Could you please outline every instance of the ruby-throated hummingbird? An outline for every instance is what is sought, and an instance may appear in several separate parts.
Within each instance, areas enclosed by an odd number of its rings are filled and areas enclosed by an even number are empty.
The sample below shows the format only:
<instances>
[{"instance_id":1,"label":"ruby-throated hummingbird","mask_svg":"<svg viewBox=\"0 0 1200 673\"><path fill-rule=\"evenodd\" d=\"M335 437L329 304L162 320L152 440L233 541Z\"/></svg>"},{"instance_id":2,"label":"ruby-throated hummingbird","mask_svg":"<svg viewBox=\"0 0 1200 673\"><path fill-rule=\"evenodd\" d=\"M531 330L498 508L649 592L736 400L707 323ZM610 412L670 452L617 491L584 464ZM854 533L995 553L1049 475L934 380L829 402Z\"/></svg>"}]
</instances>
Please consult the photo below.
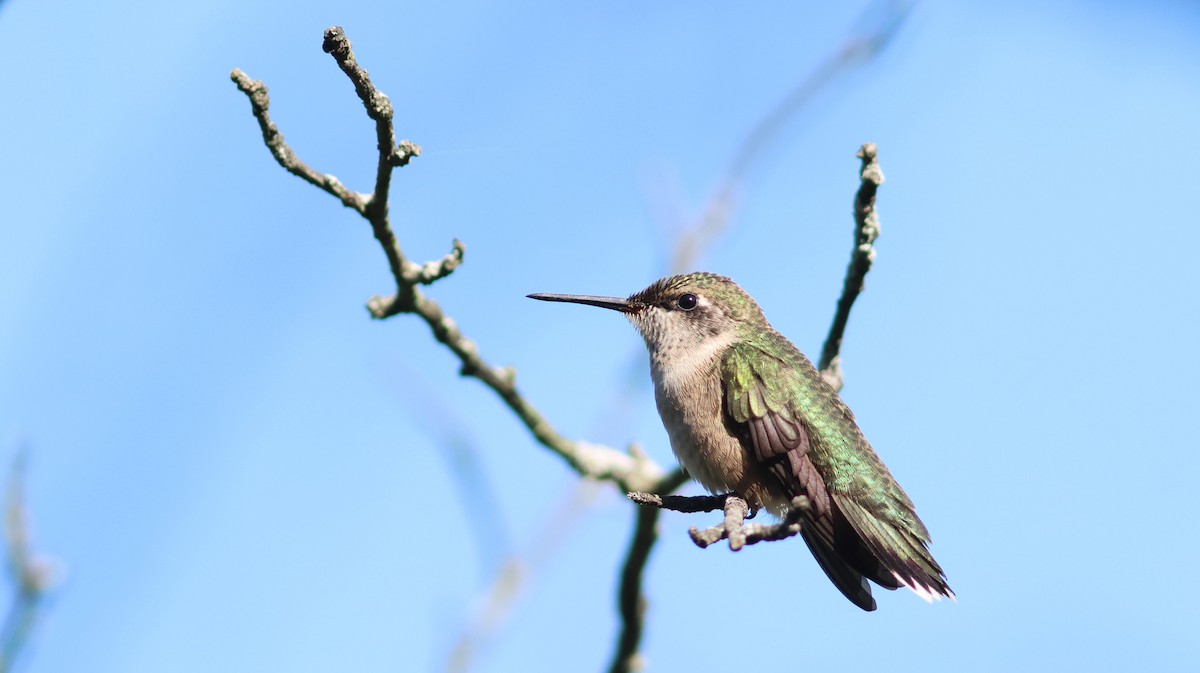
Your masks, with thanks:
<instances>
[{"instance_id":1,"label":"ruby-throated hummingbird","mask_svg":"<svg viewBox=\"0 0 1200 673\"><path fill-rule=\"evenodd\" d=\"M584 304L621 311L639 329L649 351L656 403L675 455L690 476L712 493L734 493L776 515L785 514L794 496L808 496L810 508L802 521L801 535L828 577L848 599L865 611L877 608L867 578L888 590L906 586L927 600L954 595L927 547L931 537L910 500L861 433L849 408L804 355L769 324L756 302L730 279L709 272L666 277L627 298L531 293L533 299Z\"/></svg>"}]
</instances>

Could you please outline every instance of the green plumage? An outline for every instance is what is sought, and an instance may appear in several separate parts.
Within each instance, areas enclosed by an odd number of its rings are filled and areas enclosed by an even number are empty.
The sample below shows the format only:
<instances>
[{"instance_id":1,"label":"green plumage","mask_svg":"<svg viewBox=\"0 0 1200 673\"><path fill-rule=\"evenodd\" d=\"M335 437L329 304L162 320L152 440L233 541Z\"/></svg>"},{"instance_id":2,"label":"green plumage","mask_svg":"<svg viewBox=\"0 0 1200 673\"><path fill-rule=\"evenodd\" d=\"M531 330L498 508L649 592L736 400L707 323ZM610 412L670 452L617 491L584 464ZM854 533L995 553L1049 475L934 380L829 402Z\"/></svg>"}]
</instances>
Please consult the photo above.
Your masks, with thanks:
<instances>
[{"instance_id":1,"label":"green plumage","mask_svg":"<svg viewBox=\"0 0 1200 673\"><path fill-rule=\"evenodd\" d=\"M952 595L940 567L928 552L929 533L916 514L913 504L862 435L850 410L802 353L769 326L740 340L725 352L721 368L729 416L738 427L766 426L763 431L751 431L747 442L789 496L807 494L814 507L804 538L829 576L850 599L867 610L875 607L862 575L889 589L906 584L922 595Z\"/></svg>"}]
</instances>

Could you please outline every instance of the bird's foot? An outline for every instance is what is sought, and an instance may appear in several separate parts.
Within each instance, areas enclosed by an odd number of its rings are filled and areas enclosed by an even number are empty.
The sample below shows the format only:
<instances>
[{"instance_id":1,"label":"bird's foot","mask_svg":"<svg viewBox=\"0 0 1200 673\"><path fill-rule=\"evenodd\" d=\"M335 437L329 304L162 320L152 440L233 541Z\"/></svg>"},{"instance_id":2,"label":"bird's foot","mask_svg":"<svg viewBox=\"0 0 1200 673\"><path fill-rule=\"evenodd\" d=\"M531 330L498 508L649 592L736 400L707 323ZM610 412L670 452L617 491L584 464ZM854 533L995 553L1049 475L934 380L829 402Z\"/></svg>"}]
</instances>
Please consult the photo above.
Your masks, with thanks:
<instances>
[{"instance_id":1,"label":"bird's foot","mask_svg":"<svg viewBox=\"0 0 1200 673\"><path fill-rule=\"evenodd\" d=\"M727 538L731 551L738 551L744 547L758 542L779 540L796 535L801 529L801 519L810 506L808 499L802 496L792 500L790 510L779 523L767 525L745 523L758 513L761 508L735 493L707 496L692 496L662 495L634 492L627 495L632 500L642 505L688 513L722 510L724 515L721 523L704 529L690 528L689 535L696 545L703 549Z\"/></svg>"},{"instance_id":2,"label":"bird's foot","mask_svg":"<svg viewBox=\"0 0 1200 673\"><path fill-rule=\"evenodd\" d=\"M726 496L724 508L724 519L721 524L702 530L691 528L689 533L694 543L703 549L723 539L728 539L731 551L738 551L746 546L760 542L781 540L798 534L802 528L802 518L811 506L808 499L802 496L793 499L789 510L782 520L775 524L749 524L744 522L759 508L753 508L742 498L734 494Z\"/></svg>"}]
</instances>

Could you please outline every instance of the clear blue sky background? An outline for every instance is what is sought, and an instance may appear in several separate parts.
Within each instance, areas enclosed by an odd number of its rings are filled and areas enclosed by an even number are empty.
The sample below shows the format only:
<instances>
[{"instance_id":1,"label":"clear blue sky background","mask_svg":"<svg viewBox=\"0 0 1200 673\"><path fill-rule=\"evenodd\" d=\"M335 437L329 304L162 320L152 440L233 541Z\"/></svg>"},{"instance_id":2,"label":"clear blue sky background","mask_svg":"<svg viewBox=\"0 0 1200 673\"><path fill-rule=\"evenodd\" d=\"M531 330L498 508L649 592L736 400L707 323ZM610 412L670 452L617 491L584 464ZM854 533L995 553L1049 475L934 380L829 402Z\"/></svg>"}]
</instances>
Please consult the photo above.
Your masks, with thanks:
<instances>
[{"instance_id":1,"label":"clear blue sky background","mask_svg":"<svg viewBox=\"0 0 1200 673\"><path fill-rule=\"evenodd\" d=\"M397 107L398 132L426 150L395 179L393 212L404 247L417 260L441 256L456 236L468 245L467 264L431 291L493 363L516 366L522 389L566 435L620 446L635 440L664 465L671 455L645 387L620 406L639 338L616 314L525 300L530 291L630 294L662 274L675 227L700 213L750 128L856 29L863 3L625 3L43 2L7 0L0 10L0 460L30 446L29 500L37 546L58 559L63 579L25 658L25 671L440 671L508 553L533 563L532 579L477 656L475 671L594 671L606 666L617 626L613 593L633 511L609 486L578 492L574 475L530 438L479 382L456 378L457 365L414 319L368 320L364 300L390 288L385 262L363 220L276 166L228 72L236 66L270 85L274 117L302 158L364 191L373 177L374 132L348 82L320 47L323 28L344 25L362 62ZM919 506L960 601L929 606L909 593L882 593L879 612L862 614L833 590L800 542L698 551L685 535L705 518L668 514L647 578L650 670L1197 670L1196 418L1200 333L1194 239L1200 93L1200 10L1194 2L919 3L880 58L829 86L787 126L748 174L729 229L699 266L735 277L801 349L815 354L827 327L849 252L859 143L877 141L884 171L878 263L852 318L844 351L847 398L867 434ZM495 497L463 500L450 446L471 446Z\"/></svg>"}]
</instances>

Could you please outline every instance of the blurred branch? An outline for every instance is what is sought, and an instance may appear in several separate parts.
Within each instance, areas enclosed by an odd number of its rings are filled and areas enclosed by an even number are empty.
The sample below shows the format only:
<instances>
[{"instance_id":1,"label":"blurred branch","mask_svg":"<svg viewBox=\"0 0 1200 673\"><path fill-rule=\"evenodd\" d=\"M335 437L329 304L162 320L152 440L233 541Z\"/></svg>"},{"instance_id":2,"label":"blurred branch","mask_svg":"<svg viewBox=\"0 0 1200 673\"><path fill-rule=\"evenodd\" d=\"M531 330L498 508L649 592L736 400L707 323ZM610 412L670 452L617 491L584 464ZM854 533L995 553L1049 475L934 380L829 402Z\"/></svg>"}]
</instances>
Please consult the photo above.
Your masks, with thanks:
<instances>
[{"instance_id":1,"label":"blurred branch","mask_svg":"<svg viewBox=\"0 0 1200 673\"><path fill-rule=\"evenodd\" d=\"M714 195L695 224L680 234L670 265L672 274L692 271L696 261L726 229L734 208L737 189L749 169L760 161L766 149L772 146L791 120L814 99L816 95L842 76L874 59L892 39L907 16L912 3L894 0L881 0L868 6L857 19L858 26L837 49L802 80L752 128L738 148Z\"/></svg>"},{"instance_id":2,"label":"blurred branch","mask_svg":"<svg viewBox=\"0 0 1200 673\"><path fill-rule=\"evenodd\" d=\"M835 390L840 391L843 386L843 377L840 364L840 349L852 306L865 286L865 278L872 266L876 255L874 244L880 233L880 226L875 206L876 192L885 179L877 160L877 147L873 142L862 145L856 156L861 159L861 183L855 197L854 209L855 227L855 243L847 271L841 296L817 366L821 373Z\"/></svg>"},{"instance_id":3,"label":"blurred branch","mask_svg":"<svg viewBox=\"0 0 1200 673\"><path fill-rule=\"evenodd\" d=\"M268 117L269 99L265 85L235 68L230 77L250 100L252 111L262 129L264 141L281 166L341 200L370 222L375 236L384 251L397 288L393 296L372 298L367 305L372 316L381 320L401 313L415 314L429 326L435 338L457 356L461 363L460 374L478 379L498 395L542 445L561 457L581 476L615 483L622 491L654 489L665 472L646 457L636 457L609 447L565 439L517 390L513 369L492 367L479 355L477 346L465 336L435 301L425 296L420 287L449 276L462 261L465 246L456 240L448 256L422 265L408 260L398 242L389 219L388 196L392 171L419 155L420 147L407 141L395 144L393 109L387 96L377 90L355 58L350 43L340 27L326 29L323 45L353 84L370 117L375 123L379 150L375 188L370 196L349 191L335 177L318 173L299 160Z\"/></svg>"},{"instance_id":4,"label":"blurred branch","mask_svg":"<svg viewBox=\"0 0 1200 673\"><path fill-rule=\"evenodd\" d=\"M621 574L620 587L618 591L618 610L622 625L613 659L609 669L610 673L624 673L641 670L644 663L638 651L644 629L644 622L647 602L642 590L644 571L658 536L657 522L660 510L653 508L634 508L635 521L633 537Z\"/></svg>"},{"instance_id":5,"label":"blurred branch","mask_svg":"<svg viewBox=\"0 0 1200 673\"><path fill-rule=\"evenodd\" d=\"M467 431L470 424L453 406L439 396L433 388L422 381L417 371L402 368L392 380L402 382L396 386L398 394L402 396L402 406L413 421L435 439L435 444L442 449L437 452L446 462L448 472L454 484L469 527L473 535L482 565L483 576L491 576L512 554L513 545L501 501L480 457L480 447Z\"/></svg>"},{"instance_id":6,"label":"blurred branch","mask_svg":"<svg viewBox=\"0 0 1200 673\"><path fill-rule=\"evenodd\" d=\"M635 523L633 533L623 566L617 596L621 627L611 665L609 669L610 673L627 673L642 669L642 661L638 652L644 627L644 620L647 604L642 588L644 572L658 535L657 527L660 509L652 507L635 508ZM667 495L686 483L688 476L681 468L677 468L662 480L649 496L669 499L679 497Z\"/></svg>"},{"instance_id":7,"label":"blurred branch","mask_svg":"<svg viewBox=\"0 0 1200 673\"><path fill-rule=\"evenodd\" d=\"M514 554L500 566L476 617L461 633L451 651L446 668L447 673L463 673L469 669L477 653L484 648L494 633L502 624L523 591L527 589L540 570L560 547L568 534L588 509L596 495L596 481L579 480L564 505L551 508L552 517L541 529L523 554Z\"/></svg>"},{"instance_id":8,"label":"blurred branch","mask_svg":"<svg viewBox=\"0 0 1200 673\"><path fill-rule=\"evenodd\" d=\"M17 454L10 472L5 505L5 532L7 548L7 564L10 577L14 585L14 598L0 630L0 673L11 671L28 641L37 620L41 606L52 581L51 566L43 559L36 557L32 551L24 499L24 479L25 453L21 451Z\"/></svg>"}]
</instances>

